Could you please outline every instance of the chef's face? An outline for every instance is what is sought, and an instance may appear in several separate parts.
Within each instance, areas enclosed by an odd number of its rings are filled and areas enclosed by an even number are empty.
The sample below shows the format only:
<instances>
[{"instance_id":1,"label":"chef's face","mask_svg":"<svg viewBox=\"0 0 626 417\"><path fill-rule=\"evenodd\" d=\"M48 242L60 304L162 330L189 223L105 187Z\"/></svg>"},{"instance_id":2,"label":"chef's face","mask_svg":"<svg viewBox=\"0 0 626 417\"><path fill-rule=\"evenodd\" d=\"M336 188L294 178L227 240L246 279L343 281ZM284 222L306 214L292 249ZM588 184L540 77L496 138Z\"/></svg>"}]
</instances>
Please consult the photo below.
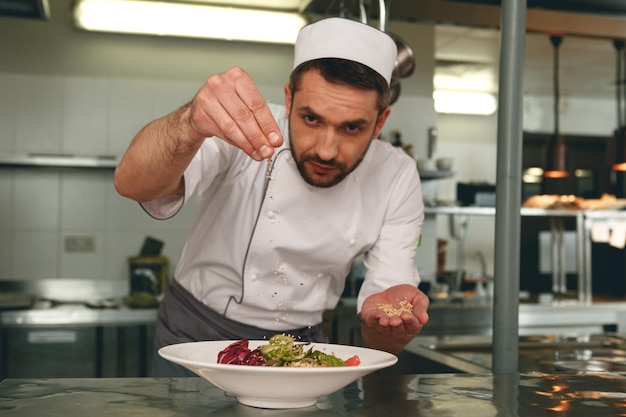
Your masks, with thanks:
<instances>
[{"instance_id":1,"label":"chef's face","mask_svg":"<svg viewBox=\"0 0 626 417\"><path fill-rule=\"evenodd\" d=\"M285 97L292 154L303 178L309 184L320 187L330 187L338 183L357 167L362 160L372 140L377 138L390 112L389 106L379 115L377 107L377 91L367 90L327 82L317 71L308 71L303 76L300 87L292 97L289 85L285 86Z\"/></svg>"}]
</instances>

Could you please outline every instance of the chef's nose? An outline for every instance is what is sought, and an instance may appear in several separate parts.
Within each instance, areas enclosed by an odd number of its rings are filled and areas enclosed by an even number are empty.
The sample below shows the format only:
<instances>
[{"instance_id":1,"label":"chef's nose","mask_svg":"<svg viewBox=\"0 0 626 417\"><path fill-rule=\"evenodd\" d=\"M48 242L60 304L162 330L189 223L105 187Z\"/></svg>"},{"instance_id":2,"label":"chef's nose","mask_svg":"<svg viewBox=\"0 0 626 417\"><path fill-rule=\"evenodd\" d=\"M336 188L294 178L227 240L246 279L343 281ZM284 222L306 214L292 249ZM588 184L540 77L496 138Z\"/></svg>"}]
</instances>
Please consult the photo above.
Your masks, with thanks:
<instances>
[{"instance_id":1,"label":"chef's nose","mask_svg":"<svg viewBox=\"0 0 626 417\"><path fill-rule=\"evenodd\" d=\"M317 153L320 159L325 161L329 161L333 159L337 156L339 140L334 130L328 129L319 139L317 145Z\"/></svg>"}]
</instances>

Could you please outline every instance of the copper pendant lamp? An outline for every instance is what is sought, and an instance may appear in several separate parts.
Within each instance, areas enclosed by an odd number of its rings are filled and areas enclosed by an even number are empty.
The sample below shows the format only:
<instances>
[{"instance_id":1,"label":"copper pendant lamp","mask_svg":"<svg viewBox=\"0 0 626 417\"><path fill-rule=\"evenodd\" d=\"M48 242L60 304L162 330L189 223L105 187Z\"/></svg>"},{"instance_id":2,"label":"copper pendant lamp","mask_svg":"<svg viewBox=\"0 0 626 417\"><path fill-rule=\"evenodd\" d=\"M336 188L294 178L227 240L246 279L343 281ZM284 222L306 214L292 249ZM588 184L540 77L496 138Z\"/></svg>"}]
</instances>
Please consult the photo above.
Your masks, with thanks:
<instances>
[{"instance_id":1,"label":"copper pendant lamp","mask_svg":"<svg viewBox=\"0 0 626 417\"><path fill-rule=\"evenodd\" d=\"M623 99L622 94L622 89L624 89L624 94L626 97L626 72L622 65L622 61L626 61L626 51L624 48L625 44L623 40L615 40L614 44L616 51L616 91L617 113L617 121L618 125L614 133L614 154L611 168L615 171L626 172L626 114L622 110Z\"/></svg>"},{"instance_id":2,"label":"copper pendant lamp","mask_svg":"<svg viewBox=\"0 0 626 417\"><path fill-rule=\"evenodd\" d=\"M544 177L553 178L564 178L570 176L566 164L566 146L563 138L559 131L559 103L560 99L559 94L559 47L562 42L562 36L550 36L550 40L553 46L554 61L553 72L554 98L554 132L549 141L547 146L546 159L546 163L544 173Z\"/></svg>"}]
</instances>

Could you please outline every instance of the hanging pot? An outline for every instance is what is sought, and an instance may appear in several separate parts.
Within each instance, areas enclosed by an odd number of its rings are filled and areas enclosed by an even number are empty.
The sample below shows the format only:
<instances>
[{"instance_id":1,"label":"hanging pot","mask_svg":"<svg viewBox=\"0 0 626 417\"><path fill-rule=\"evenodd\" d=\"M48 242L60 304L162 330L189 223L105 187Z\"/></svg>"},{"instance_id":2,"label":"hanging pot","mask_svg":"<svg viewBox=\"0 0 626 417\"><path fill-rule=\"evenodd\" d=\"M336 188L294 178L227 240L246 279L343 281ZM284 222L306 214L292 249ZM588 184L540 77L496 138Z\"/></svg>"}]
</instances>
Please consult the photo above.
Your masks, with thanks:
<instances>
[{"instance_id":1,"label":"hanging pot","mask_svg":"<svg viewBox=\"0 0 626 417\"><path fill-rule=\"evenodd\" d=\"M410 76L414 72L415 66L415 62L413 52L409 45L398 35L393 33L388 33L395 43L398 51L393 74L399 78L405 78Z\"/></svg>"},{"instance_id":2,"label":"hanging pot","mask_svg":"<svg viewBox=\"0 0 626 417\"><path fill-rule=\"evenodd\" d=\"M390 84L390 105L395 103L399 97L401 92L401 86L399 78L393 77L393 75Z\"/></svg>"},{"instance_id":3,"label":"hanging pot","mask_svg":"<svg viewBox=\"0 0 626 417\"><path fill-rule=\"evenodd\" d=\"M397 55L390 83L390 105L395 103L400 96L401 90L400 79L410 76L413 73L415 65L413 52L409 45L398 35L393 33L388 32L389 0L379 0L379 11L380 15L379 26L379 30L388 34L395 42L397 49ZM367 24L367 14L364 1L360 0L359 3L361 21Z\"/></svg>"}]
</instances>

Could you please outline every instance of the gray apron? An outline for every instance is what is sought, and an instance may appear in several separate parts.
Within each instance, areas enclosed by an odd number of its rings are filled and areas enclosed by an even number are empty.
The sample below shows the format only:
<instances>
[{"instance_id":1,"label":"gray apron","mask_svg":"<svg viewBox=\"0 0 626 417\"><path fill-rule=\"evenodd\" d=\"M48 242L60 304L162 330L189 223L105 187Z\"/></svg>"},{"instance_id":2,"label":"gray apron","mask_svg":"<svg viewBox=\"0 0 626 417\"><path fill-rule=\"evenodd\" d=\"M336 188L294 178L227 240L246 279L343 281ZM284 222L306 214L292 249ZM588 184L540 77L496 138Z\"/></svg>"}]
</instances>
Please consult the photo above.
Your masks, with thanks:
<instances>
[{"instance_id":1,"label":"gray apron","mask_svg":"<svg viewBox=\"0 0 626 417\"><path fill-rule=\"evenodd\" d=\"M187 290L174 280L170 285L162 301L157 314L154 349L151 376L160 377L197 376L185 368L164 359L158 355L158 348L172 344L196 341L227 340L239 340L243 339L256 340L265 340L277 333L287 333L302 341L322 343L328 343L328 338L322 333L320 325L304 328L278 332L274 330L262 329L229 319L209 308L193 297Z\"/></svg>"}]
</instances>

